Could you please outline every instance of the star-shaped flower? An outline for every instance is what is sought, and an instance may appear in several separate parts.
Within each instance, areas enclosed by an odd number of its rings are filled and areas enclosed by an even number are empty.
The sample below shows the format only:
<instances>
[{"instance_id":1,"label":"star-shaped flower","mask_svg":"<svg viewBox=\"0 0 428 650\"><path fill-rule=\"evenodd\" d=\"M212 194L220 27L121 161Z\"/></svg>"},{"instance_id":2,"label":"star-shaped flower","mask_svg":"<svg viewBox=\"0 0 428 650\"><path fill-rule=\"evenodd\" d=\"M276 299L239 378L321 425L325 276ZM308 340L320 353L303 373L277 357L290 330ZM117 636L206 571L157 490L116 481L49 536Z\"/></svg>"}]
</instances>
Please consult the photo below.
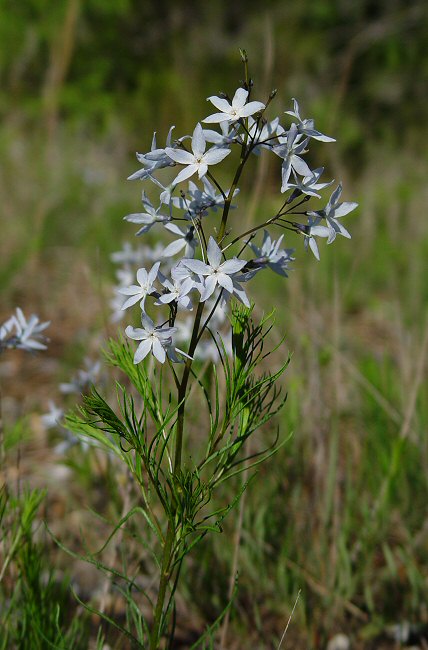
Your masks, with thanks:
<instances>
[{"instance_id":1,"label":"star-shaped flower","mask_svg":"<svg viewBox=\"0 0 428 650\"><path fill-rule=\"evenodd\" d=\"M288 181L292 170L305 177L313 175L311 170L301 156L305 151L308 140L300 141L300 135L295 124L292 124L287 134L280 126L276 132L281 136L280 139L284 140L286 137L285 143L276 146L271 150L283 159L282 170L282 183L281 192L283 193L289 189Z\"/></svg>"},{"instance_id":2,"label":"star-shaped flower","mask_svg":"<svg viewBox=\"0 0 428 650\"><path fill-rule=\"evenodd\" d=\"M329 237L329 230L326 226L320 225L321 219L317 214L315 218L308 216L308 225L296 224L296 225L304 236L304 246L307 251L309 247L318 261L320 260L319 249L315 237Z\"/></svg>"},{"instance_id":3,"label":"star-shaped flower","mask_svg":"<svg viewBox=\"0 0 428 650\"><path fill-rule=\"evenodd\" d=\"M168 278L164 277L161 281L161 283L165 288L165 290L159 298L157 304L167 304L174 301L177 303L177 307L187 310L192 310L192 303L188 294L196 287L195 283L190 277L182 281L179 279L172 277L172 283Z\"/></svg>"},{"instance_id":4,"label":"star-shaped flower","mask_svg":"<svg viewBox=\"0 0 428 650\"><path fill-rule=\"evenodd\" d=\"M248 96L248 91L243 88L238 88L236 91L231 103L227 99L216 96L211 96L206 99L222 112L212 114L202 121L206 123L220 123L225 121L234 122L247 117L263 110L266 106L261 102L257 101L253 101L246 103Z\"/></svg>"},{"instance_id":5,"label":"star-shaped flower","mask_svg":"<svg viewBox=\"0 0 428 650\"><path fill-rule=\"evenodd\" d=\"M207 300L213 293L216 287L219 286L225 289L231 294L237 294L243 289L235 284L232 276L240 271L245 265L247 261L234 258L221 263L222 257L222 251L212 236L210 237L207 249L208 265L199 260L187 259L182 259L182 264L198 275L206 278L201 292L201 302Z\"/></svg>"},{"instance_id":6,"label":"star-shaped flower","mask_svg":"<svg viewBox=\"0 0 428 650\"><path fill-rule=\"evenodd\" d=\"M168 147L165 150L168 156L175 162L187 166L177 176L173 182L174 185L192 176L193 174L198 173L198 177L201 178L208 172L208 166L219 163L230 153L230 149L214 147L205 152L206 146L206 142L202 127L198 122L194 130L191 142L192 153L181 149L176 149Z\"/></svg>"},{"instance_id":7,"label":"star-shaped flower","mask_svg":"<svg viewBox=\"0 0 428 650\"><path fill-rule=\"evenodd\" d=\"M289 263L295 259L291 256L295 249L282 249L280 248L284 235L281 235L277 241L272 240L270 235L267 230L264 230L264 234L262 246L260 248L254 244L250 243L251 248L257 256L256 260L252 260L251 266L258 268L268 267L275 272L285 277L288 277L287 271L289 266Z\"/></svg>"},{"instance_id":8,"label":"star-shaped flower","mask_svg":"<svg viewBox=\"0 0 428 650\"><path fill-rule=\"evenodd\" d=\"M156 131L153 135L152 143L150 152L145 154L137 153L136 156L138 160L144 167L128 177L128 180L134 180L139 179L144 180L151 177L152 173L158 169L164 168L172 165L171 160L166 154L166 149L157 148L156 135ZM171 147L172 130L176 127L172 126L169 131L166 142L166 147Z\"/></svg>"},{"instance_id":9,"label":"star-shaped flower","mask_svg":"<svg viewBox=\"0 0 428 650\"><path fill-rule=\"evenodd\" d=\"M314 128L314 119L302 119L300 115L300 111L298 101L293 97L293 111L286 111L285 113L297 119L298 121L297 128L299 133L311 138L324 142L335 142L335 139L323 134Z\"/></svg>"},{"instance_id":10,"label":"star-shaped flower","mask_svg":"<svg viewBox=\"0 0 428 650\"><path fill-rule=\"evenodd\" d=\"M40 322L39 318L34 314L27 320L19 306L15 314L0 326L0 353L2 348L18 348L31 352L35 350L47 350L45 343L48 339L42 333L50 324L50 322Z\"/></svg>"},{"instance_id":11,"label":"star-shaped flower","mask_svg":"<svg viewBox=\"0 0 428 650\"><path fill-rule=\"evenodd\" d=\"M118 289L118 293L131 296L125 302L122 307L122 311L135 304L140 300L141 309L144 310L145 298L154 291L154 283L157 277L160 264L160 262L156 262L148 273L145 268L140 268L137 272L137 280L140 285L130 285L132 286Z\"/></svg>"},{"instance_id":12,"label":"star-shaped flower","mask_svg":"<svg viewBox=\"0 0 428 650\"><path fill-rule=\"evenodd\" d=\"M172 343L172 335L177 329L173 327L156 327L151 319L143 312L141 316L142 324L143 328L135 328L131 326L127 326L125 332L128 337L134 340L141 341L134 355L134 364L138 364L151 352L160 363L164 363L166 359L166 350Z\"/></svg>"},{"instance_id":13,"label":"star-shaped flower","mask_svg":"<svg viewBox=\"0 0 428 650\"><path fill-rule=\"evenodd\" d=\"M149 231L152 226L156 223L165 223L171 220L170 215L164 215L160 213L161 205L156 209L154 207L144 191L142 192L142 202L146 212L129 214L123 218L130 223L143 224L141 228L136 233L137 236Z\"/></svg>"},{"instance_id":14,"label":"star-shaped flower","mask_svg":"<svg viewBox=\"0 0 428 650\"><path fill-rule=\"evenodd\" d=\"M346 215L357 207L359 203L353 202L338 202L342 192L342 186L340 183L334 192L333 192L325 209L318 211L307 213L316 218L324 218L327 223L329 234L327 243L329 244L333 242L338 233L347 238L351 238L350 234L347 230L337 219L338 219Z\"/></svg>"},{"instance_id":15,"label":"star-shaped flower","mask_svg":"<svg viewBox=\"0 0 428 650\"><path fill-rule=\"evenodd\" d=\"M320 194L317 193L317 190L320 190L332 184L334 181L323 183L317 183L325 168L321 167L312 171L310 176L305 176L302 180L298 179L294 172L295 183L288 183L288 188L294 188L304 194L315 197L320 198Z\"/></svg>"},{"instance_id":16,"label":"star-shaped flower","mask_svg":"<svg viewBox=\"0 0 428 650\"><path fill-rule=\"evenodd\" d=\"M185 258L193 258L198 241L195 235L195 230L194 226L190 226L184 231L175 224L169 223L164 226L168 230L179 237L164 248L162 255L162 257L170 257L185 249L184 254Z\"/></svg>"}]
</instances>

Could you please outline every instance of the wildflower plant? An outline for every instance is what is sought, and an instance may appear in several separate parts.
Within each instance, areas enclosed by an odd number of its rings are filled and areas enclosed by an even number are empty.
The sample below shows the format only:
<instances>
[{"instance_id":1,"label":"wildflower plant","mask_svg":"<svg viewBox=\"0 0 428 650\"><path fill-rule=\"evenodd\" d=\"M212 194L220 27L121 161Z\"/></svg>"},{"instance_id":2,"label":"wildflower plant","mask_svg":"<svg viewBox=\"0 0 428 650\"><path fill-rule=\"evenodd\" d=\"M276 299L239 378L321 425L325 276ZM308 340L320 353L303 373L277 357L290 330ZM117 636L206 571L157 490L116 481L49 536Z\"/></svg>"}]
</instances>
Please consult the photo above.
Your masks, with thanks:
<instances>
[{"instance_id":1,"label":"wildflower plant","mask_svg":"<svg viewBox=\"0 0 428 650\"><path fill-rule=\"evenodd\" d=\"M338 185L324 209L306 209L306 204L320 199L320 192L334 181L320 181L324 168L311 169L307 153L313 140L323 144L334 140L315 129L314 120L302 118L298 102L293 99L293 109L274 119L267 116L276 91L263 101L253 100L254 85L248 74L246 53L241 52L246 78L230 99L225 93L207 98L216 110L197 123L192 133L173 140L171 126L165 148L158 147L155 133L150 152L136 155L142 167L128 178L153 185L159 192L159 206L154 205L143 191L143 212L130 214L124 219L139 226L138 236L157 231L166 235L167 247L134 251L127 247L114 258L125 265L114 301L116 322L120 295L122 318L129 320L119 341L111 341L107 355L110 363L122 370L127 379L117 385L118 404L114 407L95 389L85 397L82 409L66 418L68 427L97 446L103 445L124 463L140 492L141 500L116 526L116 532L142 514L146 533L143 545L149 546L157 572L156 587L145 588L136 568L133 575L122 573L120 592L126 595L131 613L127 629L119 627L137 646L157 650L167 637L171 646L174 633L174 599L184 558L210 531L220 531L223 519L236 504L246 486L236 489L236 498L221 507L213 503L218 488L244 470L258 465L278 450L281 444L276 434L268 448L247 446L248 439L274 416L285 402L278 383L289 361L283 357L272 372L267 361L274 350L266 351L268 333L273 325L272 314L256 323L248 285L256 274L274 272L286 278L296 250L284 247L284 233L302 236L304 244L319 259L318 238L326 238L329 245L338 235L351 236L338 219L353 211L357 203L339 202L342 187ZM271 153L278 162L277 210L261 223L243 230L239 212L231 212L239 191L238 186L251 156ZM199 394L198 412L205 403L206 416L196 433L189 419L194 393ZM217 167L227 158L228 169L234 159L236 170L225 187L220 179ZM144 257L150 265L137 268L136 279L126 284L132 263ZM228 324L229 331L221 335L217 332L221 319ZM132 312L138 315L138 326L128 323ZM208 341L215 353L206 355ZM104 566L118 580L119 574Z\"/></svg>"}]
</instances>

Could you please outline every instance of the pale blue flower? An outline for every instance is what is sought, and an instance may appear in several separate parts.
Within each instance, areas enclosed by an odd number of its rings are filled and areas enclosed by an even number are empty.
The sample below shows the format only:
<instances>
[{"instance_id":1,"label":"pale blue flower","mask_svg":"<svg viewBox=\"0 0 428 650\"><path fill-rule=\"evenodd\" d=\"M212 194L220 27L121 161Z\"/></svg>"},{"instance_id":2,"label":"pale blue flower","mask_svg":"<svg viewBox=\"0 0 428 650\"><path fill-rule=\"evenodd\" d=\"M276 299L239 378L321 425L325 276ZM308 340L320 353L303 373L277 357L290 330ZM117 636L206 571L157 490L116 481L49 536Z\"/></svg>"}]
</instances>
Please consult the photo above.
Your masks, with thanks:
<instances>
[{"instance_id":1,"label":"pale blue flower","mask_svg":"<svg viewBox=\"0 0 428 650\"><path fill-rule=\"evenodd\" d=\"M162 257L170 257L175 255L184 249L184 256L187 258L193 258L195 254L195 250L198 243L197 237L195 235L195 230L194 226L187 227L185 231L179 228L176 224L170 223L165 225L165 229L179 237L164 248L162 253Z\"/></svg>"},{"instance_id":2,"label":"pale blue flower","mask_svg":"<svg viewBox=\"0 0 428 650\"><path fill-rule=\"evenodd\" d=\"M206 152L206 142L201 125L199 122L194 130L191 142L192 153L181 149L166 148L165 150L168 156L175 162L187 166L177 175L172 184L177 184L197 173L200 179L208 172L208 166L219 163L230 153L230 149L213 147Z\"/></svg>"},{"instance_id":3,"label":"pale blue flower","mask_svg":"<svg viewBox=\"0 0 428 650\"><path fill-rule=\"evenodd\" d=\"M210 115L202 121L208 123L220 123L224 121L234 122L264 110L265 106L262 102L257 101L253 101L246 103L249 92L243 88L238 88L231 102L224 98L216 96L211 96L207 98L220 112Z\"/></svg>"},{"instance_id":4,"label":"pale blue flower","mask_svg":"<svg viewBox=\"0 0 428 650\"><path fill-rule=\"evenodd\" d=\"M335 240L337 233L347 238L351 238L351 236L347 229L337 220L346 215L355 209L358 205L358 203L352 202L338 202L342 192L342 186L340 183L334 192L333 192L325 209L308 213L311 216L317 218L323 218L326 220L329 232L328 243L329 244Z\"/></svg>"},{"instance_id":5,"label":"pale blue flower","mask_svg":"<svg viewBox=\"0 0 428 650\"><path fill-rule=\"evenodd\" d=\"M128 337L134 340L141 341L134 355L134 364L138 364L151 352L160 363L164 363L166 359L166 353L165 349L172 345L172 335L177 329L173 327L156 327L151 319L142 311L141 318L143 328L135 328L131 326L127 326L125 332Z\"/></svg>"},{"instance_id":6,"label":"pale blue flower","mask_svg":"<svg viewBox=\"0 0 428 650\"><path fill-rule=\"evenodd\" d=\"M327 142L335 142L335 139L325 135L318 131L314 127L314 119L301 119L299 105L296 99L293 98L293 111L285 111L285 113L297 119L298 121L297 125L298 132L306 137L309 137L320 141Z\"/></svg>"},{"instance_id":7,"label":"pale blue flower","mask_svg":"<svg viewBox=\"0 0 428 650\"><path fill-rule=\"evenodd\" d=\"M321 167L312 171L310 176L306 176L302 179L297 178L296 174L294 173L295 183L288 183L288 188L294 188L298 190L303 194L315 197L320 198L321 196L317 191L325 188L332 184L334 181L327 182L323 183L318 182L320 177L325 168Z\"/></svg>"},{"instance_id":8,"label":"pale blue flower","mask_svg":"<svg viewBox=\"0 0 428 650\"><path fill-rule=\"evenodd\" d=\"M40 322L39 317L33 314L27 320L19 306L15 314L0 326L0 353L2 349L11 348L16 348L25 350L29 352L43 350L47 350L46 341L48 340L42 333L50 324L50 322Z\"/></svg>"},{"instance_id":9,"label":"pale blue flower","mask_svg":"<svg viewBox=\"0 0 428 650\"><path fill-rule=\"evenodd\" d=\"M138 269L136 276L139 284L118 289L119 293L130 296L125 302L121 308L124 310L140 301L141 310L144 310L145 300L148 295L155 291L154 284L157 278L160 262L158 262L153 265L152 269L148 272L143 268Z\"/></svg>"},{"instance_id":10,"label":"pale blue flower","mask_svg":"<svg viewBox=\"0 0 428 650\"><path fill-rule=\"evenodd\" d=\"M156 304L168 304L172 302L176 303L178 308L186 310L192 310L192 303L188 294L195 288L195 283L190 277L182 281L178 278L172 278L172 281L165 277L161 278L161 283L164 287L164 291L160 296Z\"/></svg>"},{"instance_id":11,"label":"pale blue flower","mask_svg":"<svg viewBox=\"0 0 428 650\"><path fill-rule=\"evenodd\" d=\"M301 231L304 236L304 245L306 250L310 249L318 261L320 260L319 249L315 237L329 238L329 229L325 226L319 225L321 221L321 217L312 218L311 216L308 216L308 225L295 224L297 228Z\"/></svg>"},{"instance_id":12,"label":"pale blue flower","mask_svg":"<svg viewBox=\"0 0 428 650\"><path fill-rule=\"evenodd\" d=\"M282 143L273 147L273 152L283 159L282 168L282 179L281 194L289 189L289 178L292 170L305 177L312 175L312 171L300 155L306 153L306 147L308 140L301 141L296 125L292 124L288 132L286 132L279 126L277 132L278 132Z\"/></svg>"},{"instance_id":13,"label":"pale blue flower","mask_svg":"<svg viewBox=\"0 0 428 650\"><path fill-rule=\"evenodd\" d=\"M164 168L172 165L170 157L166 154L166 150L161 148L157 148L156 137L156 131L153 136L151 148L150 152L145 154L137 153L136 155L138 160L144 167L128 177L128 180L134 180L139 179L144 180L151 177L154 171L158 169ZM169 131L166 142L166 147L171 148L172 130L176 127L172 126Z\"/></svg>"},{"instance_id":14,"label":"pale blue flower","mask_svg":"<svg viewBox=\"0 0 428 650\"><path fill-rule=\"evenodd\" d=\"M182 264L198 275L204 278L203 288L201 292L201 301L207 300L213 293L218 285L230 293L238 295L239 292L243 291L242 288L234 284L232 276L239 272L246 265L246 261L235 258L222 262L222 251L212 236L210 237L207 248L208 265L200 260L186 259L182 259Z\"/></svg>"},{"instance_id":15,"label":"pale blue flower","mask_svg":"<svg viewBox=\"0 0 428 650\"><path fill-rule=\"evenodd\" d=\"M155 209L145 192L143 190L142 197L142 202L146 212L129 214L123 218L130 223L143 224L141 228L137 231L136 236L138 236L149 231L152 226L156 223L166 223L171 220L170 215L165 215L160 212L162 205Z\"/></svg>"},{"instance_id":16,"label":"pale blue flower","mask_svg":"<svg viewBox=\"0 0 428 650\"><path fill-rule=\"evenodd\" d=\"M264 234L262 246L260 248L252 243L250 245L257 258L251 261L251 266L258 267L268 267L273 271L281 276L288 277L287 271L290 263L295 259L291 256L295 249L282 249L280 248L284 235L281 235L278 240L274 241L271 237L267 230L264 230Z\"/></svg>"}]
</instances>

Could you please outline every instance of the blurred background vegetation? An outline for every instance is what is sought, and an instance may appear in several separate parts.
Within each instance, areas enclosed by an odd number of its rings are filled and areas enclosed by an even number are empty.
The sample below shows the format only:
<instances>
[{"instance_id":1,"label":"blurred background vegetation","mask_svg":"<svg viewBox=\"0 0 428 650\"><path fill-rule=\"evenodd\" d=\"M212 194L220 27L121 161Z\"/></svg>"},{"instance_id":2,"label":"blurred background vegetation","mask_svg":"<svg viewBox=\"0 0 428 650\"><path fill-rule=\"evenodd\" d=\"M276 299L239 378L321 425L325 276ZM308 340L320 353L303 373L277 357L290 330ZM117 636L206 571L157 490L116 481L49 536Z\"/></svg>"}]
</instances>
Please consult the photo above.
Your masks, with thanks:
<instances>
[{"instance_id":1,"label":"blurred background vegetation","mask_svg":"<svg viewBox=\"0 0 428 650\"><path fill-rule=\"evenodd\" d=\"M56 441L42 429L38 416L56 394L58 381L66 381L87 354L98 354L103 337L110 332L108 300L114 276L109 255L134 234L121 217L138 209L141 186L124 181L137 167L133 153L148 150L154 129L162 141L172 123L179 135L192 132L195 122L207 114L206 97L222 90L233 94L243 73L237 47L247 49L257 99L265 99L272 88L279 88L272 115L291 108L291 97L298 97L305 116L315 117L318 129L337 138L336 144L313 148L314 161L327 167L326 175L344 180L345 200L359 200L360 208L347 223L354 238L323 249L321 263L304 254L299 242L286 242L297 247L295 270L287 281L271 277L269 292L258 278L258 310L278 305L277 336L287 332L287 346L293 354L285 385L290 397L279 426L291 440L248 489L238 530L232 518L225 530L194 554L180 596L184 648L193 629L200 630L225 606L238 540L239 589L231 616L225 648L275 648L300 589L301 593L288 633L288 648L323 648L334 635L343 631L356 649L428 644L428 400L427 363L428 155L425 143L428 132L428 7L422 0L297 0L189 2L120 0L2 0L0 16L0 187L1 197L0 275L1 287L0 322L17 305L51 320L49 352L43 357L5 356L0 365L6 434L11 436L7 481L21 480L48 491L44 516L64 540L77 538L87 515L80 502L92 507L105 496L105 469L70 458L68 474L52 451ZM259 219L277 197L278 178L263 160L241 189L240 210L250 219ZM48 563L70 573L78 584L77 572L46 539ZM99 584L87 588L89 599Z\"/></svg>"}]
</instances>

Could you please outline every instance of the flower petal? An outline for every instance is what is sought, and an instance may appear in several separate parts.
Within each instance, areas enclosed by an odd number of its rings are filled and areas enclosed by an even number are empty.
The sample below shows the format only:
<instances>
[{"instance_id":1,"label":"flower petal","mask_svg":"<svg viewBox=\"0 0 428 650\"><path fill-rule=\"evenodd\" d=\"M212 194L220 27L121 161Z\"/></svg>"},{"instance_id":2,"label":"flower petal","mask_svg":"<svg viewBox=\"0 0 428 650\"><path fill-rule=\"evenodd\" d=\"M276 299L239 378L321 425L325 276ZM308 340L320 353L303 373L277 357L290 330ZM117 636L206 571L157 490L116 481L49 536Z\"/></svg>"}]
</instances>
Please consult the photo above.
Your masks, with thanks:
<instances>
[{"instance_id":1,"label":"flower petal","mask_svg":"<svg viewBox=\"0 0 428 650\"><path fill-rule=\"evenodd\" d=\"M195 156L201 156L205 151L206 147L206 143L205 138L201 124L200 125L199 121L195 128L193 133L192 142L191 146Z\"/></svg>"},{"instance_id":2,"label":"flower petal","mask_svg":"<svg viewBox=\"0 0 428 650\"><path fill-rule=\"evenodd\" d=\"M158 274L160 263L161 262L156 262L153 266L148 275L148 282L150 286L151 286L156 279Z\"/></svg>"},{"instance_id":3,"label":"flower petal","mask_svg":"<svg viewBox=\"0 0 428 650\"><path fill-rule=\"evenodd\" d=\"M186 242L184 238L180 238L172 242L168 245L165 248L162 253L162 257L170 257L176 254L182 250L186 246Z\"/></svg>"},{"instance_id":4,"label":"flower petal","mask_svg":"<svg viewBox=\"0 0 428 650\"><path fill-rule=\"evenodd\" d=\"M132 223L143 224L152 224L154 220L153 216L146 213L133 213L124 217L124 221L125 220Z\"/></svg>"},{"instance_id":5,"label":"flower petal","mask_svg":"<svg viewBox=\"0 0 428 650\"><path fill-rule=\"evenodd\" d=\"M309 237L308 242L309 240L309 246L315 257L319 262L320 258L317 242L314 238L315 237Z\"/></svg>"},{"instance_id":6,"label":"flower petal","mask_svg":"<svg viewBox=\"0 0 428 650\"><path fill-rule=\"evenodd\" d=\"M131 306L132 306L142 299L142 297L140 293L139 295L135 295L131 297L125 301L121 308L121 310L124 310Z\"/></svg>"},{"instance_id":7,"label":"flower petal","mask_svg":"<svg viewBox=\"0 0 428 650\"><path fill-rule=\"evenodd\" d=\"M180 164L184 164L188 165L194 162L194 155L187 151L180 149L166 148L165 151L170 159Z\"/></svg>"},{"instance_id":8,"label":"flower petal","mask_svg":"<svg viewBox=\"0 0 428 650\"><path fill-rule=\"evenodd\" d=\"M166 358L166 354L165 351L160 342L159 339L155 338L153 339L153 343L152 350L153 354L158 361L163 364L164 363Z\"/></svg>"},{"instance_id":9,"label":"flower petal","mask_svg":"<svg viewBox=\"0 0 428 650\"><path fill-rule=\"evenodd\" d=\"M232 107L235 109L240 109L244 106L248 96L248 92L246 89L242 88L238 88L236 91L232 101Z\"/></svg>"},{"instance_id":10,"label":"flower petal","mask_svg":"<svg viewBox=\"0 0 428 650\"><path fill-rule=\"evenodd\" d=\"M188 259L184 259L180 262L185 266L195 273L199 275L205 275L210 274L212 270L210 266L207 265L200 260Z\"/></svg>"},{"instance_id":11,"label":"flower petal","mask_svg":"<svg viewBox=\"0 0 428 650\"><path fill-rule=\"evenodd\" d=\"M226 99L218 97L219 96L211 96L207 98L207 101L210 101L216 108L224 113L226 113L230 112L231 108L231 104ZM225 119L225 117L223 114L223 119Z\"/></svg>"},{"instance_id":12,"label":"flower petal","mask_svg":"<svg viewBox=\"0 0 428 650\"><path fill-rule=\"evenodd\" d=\"M215 276L211 275L206 278L205 283L202 289L201 294L201 302L203 302L209 298L213 293L217 285L217 281Z\"/></svg>"},{"instance_id":13,"label":"flower petal","mask_svg":"<svg viewBox=\"0 0 428 650\"><path fill-rule=\"evenodd\" d=\"M311 176L312 172L311 170L305 161L300 157L296 155L293 155L291 159L291 163L296 172L301 175L306 177L307 176Z\"/></svg>"},{"instance_id":14,"label":"flower petal","mask_svg":"<svg viewBox=\"0 0 428 650\"><path fill-rule=\"evenodd\" d=\"M225 157L231 153L231 149L221 148L212 148L207 152L205 153L203 158L204 162L208 165L216 164L222 161Z\"/></svg>"},{"instance_id":15,"label":"flower petal","mask_svg":"<svg viewBox=\"0 0 428 650\"><path fill-rule=\"evenodd\" d=\"M121 287L117 289L118 292L123 295L134 295L138 294L139 295L141 291L141 286L133 285L132 285L128 287Z\"/></svg>"},{"instance_id":16,"label":"flower petal","mask_svg":"<svg viewBox=\"0 0 428 650\"><path fill-rule=\"evenodd\" d=\"M136 351L134 355L134 364L138 364L140 362L147 356L150 351L152 347L152 342L150 339L146 339L141 342Z\"/></svg>"},{"instance_id":17,"label":"flower petal","mask_svg":"<svg viewBox=\"0 0 428 650\"><path fill-rule=\"evenodd\" d=\"M126 335L130 338L134 340L144 340L147 338L147 334L145 330L141 328L135 328L130 325L128 325L125 330Z\"/></svg>"},{"instance_id":18,"label":"flower petal","mask_svg":"<svg viewBox=\"0 0 428 650\"><path fill-rule=\"evenodd\" d=\"M226 113L215 113L203 119L202 122L207 123L220 123L226 121L230 121L236 118L234 118L230 115ZM132 179L130 178L130 180L134 180Z\"/></svg>"},{"instance_id":19,"label":"flower petal","mask_svg":"<svg viewBox=\"0 0 428 650\"><path fill-rule=\"evenodd\" d=\"M175 295L172 293L168 293L170 294L163 294L163 295L159 297L158 302L162 304L167 304L171 302L176 299Z\"/></svg>"},{"instance_id":20,"label":"flower petal","mask_svg":"<svg viewBox=\"0 0 428 650\"><path fill-rule=\"evenodd\" d=\"M339 199L341 195L342 191L342 186L343 185L339 184L332 194L329 200L327 208L334 206L335 206Z\"/></svg>"},{"instance_id":21,"label":"flower petal","mask_svg":"<svg viewBox=\"0 0 428 650\"><path fill-rule=\"evenodd\" d=\"M217 269L220 265L222 257L221 249L220 248L213 237L211 235L207 247L207 252L208 260L210 264L213 269Z\"/></svg>"},{"instance_id":22,"label":"flower petal","mask_svg":"<svg viewBox=\"0 0 428 650\"><path fill-rule=\"evenodd\" d=\"M207 172L208 170L208 164L205 162L201 161L198 166L198 176L200 180Z\"/></svg>"},{"instance_id":23,"label":"flower petal","mask_svg":"<svg viewBox=\"0 0 428 650\"><path fill-rule=\"evenodd\" d=\"M231 293L233 292L233 282L229 275L225 273L218 273L217 276L217 281L219 285Z\"/></svg>"},{"instance_id":24,"label":"flower petal","mask_svg":"<svg viewBox=\"0 0 428 650\"><path fill-rule=\"evenodd\" d=\"M248 298L244 289L236 282L234 282L233 294L248 308L250 307L250 302Z\"/></svg>"},{"instance_id":25,"label":"flower petal","mask_svg":"<svg viewBox=\"0 0 428 650\"><path fill-rule=\"evenodd\" d=\"M143 312L141 315L141 319L143 327L146 331L146 335L152 333L154 330L154 323L150 317L145 313Z\"/></svg>"},{"instance_id":26,"label":"flower petal","mask_svg":"<svg viewBox=\"0 0 428 650\"><path fill-rule=\"evenodd\" d=\"M314 236L327 237L329 236L330 230L328 227L319 225L315 225L310 227L310 232L311 236L316 235Z\"/></svg>"},{"instance_id":27,"label":"flower petal","mask_svg":"<svg viewBox=\"0 0 428 650\"><path fill-rule=\"evenodd\" d=\"M220 271L229 275L239 272L243 268L247 262L245 260L241 260L234 258L224 262L220 267Z\"/></svg>"},{"instance_id":28,"label":"flower petal","mask_svg":"<svg viewBox=\"0 0 428 650\"><path fill-rule=\"evenodd\" d=\"M265 109L265 105L261 102L257 101L252 101L245 105L240 111L240 116L243 117L247 117Z\"/></svg>"},{"instance_id":29,"label":"flower petal","mask_svg":"<svg viewBox=\"0 0 428 650\"><path fill-rule=\"evenodd\" d=\"M195 173L198 171L198 167L200 167L196 164L190 164L180 172L174 180L173 179L173 184L175 185L190 177Z\"/></svg>"},{"instance_id":30,"label":"flower petal","mask_svg":"<svg viewBox=\"0 0 428 650\"><path fill-rule=\"evenodd\" d=\"M353 210L357 207L358 207L358 203L352 202L345 202L340 204L335 208L334 209L334 219L344 216Z\"/></svg>"},{"instance_id":31,"label":"flower petal","mask_svg":"<svg viewBox=\"0 0 428 650\"><path fill-rule=\"evenodd\" d=\"M185 233L175 224L173 223L168 223L165 225L165 229L179 236L184 236Z\"/></svg>"}]
</instances>

